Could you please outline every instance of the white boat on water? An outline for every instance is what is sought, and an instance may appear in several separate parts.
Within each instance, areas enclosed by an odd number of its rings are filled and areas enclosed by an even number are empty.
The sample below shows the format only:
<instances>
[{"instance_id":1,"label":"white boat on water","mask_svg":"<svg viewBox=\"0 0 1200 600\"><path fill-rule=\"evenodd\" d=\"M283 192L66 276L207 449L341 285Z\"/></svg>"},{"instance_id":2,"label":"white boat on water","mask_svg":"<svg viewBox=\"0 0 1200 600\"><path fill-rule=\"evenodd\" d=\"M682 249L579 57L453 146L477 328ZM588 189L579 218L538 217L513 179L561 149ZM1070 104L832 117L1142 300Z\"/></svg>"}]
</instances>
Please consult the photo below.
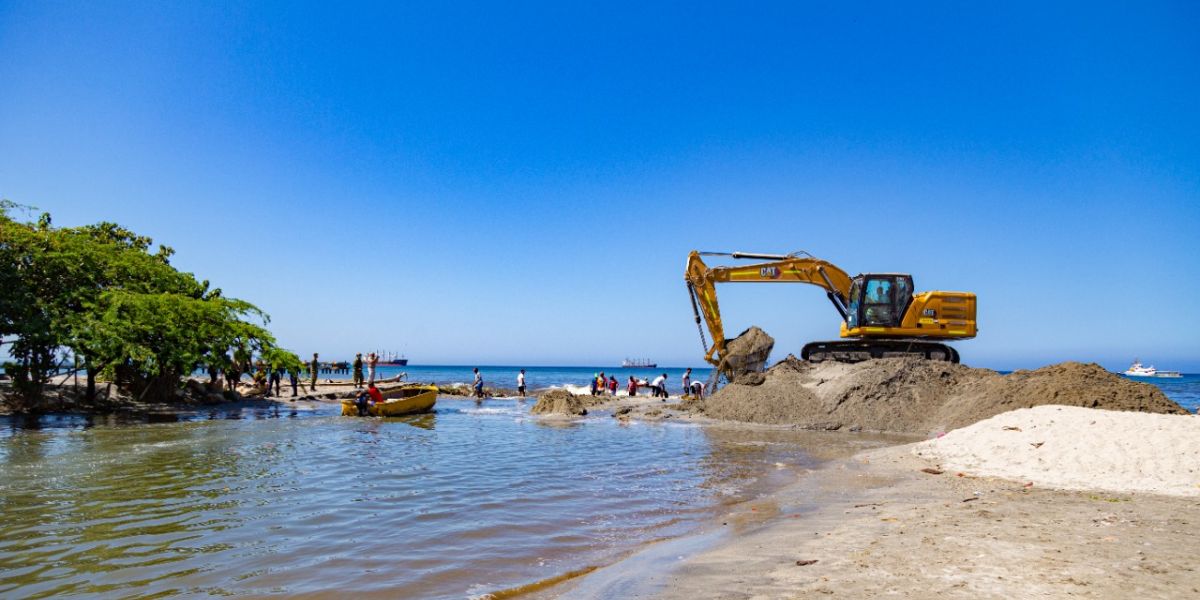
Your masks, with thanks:
<instances>
[{"instance_id":1,"label":"white boat on water","mask_svg":"<svg viewBox=\"0 0 1200 600\"><path fill-rule=\"evenodd\" d=\"M1123 373L1127 376L1136 377L1176 378L1181 378L1182 374L1177 371L1159 371L1153 366L1143 366L1136 358L1131 367Z\"/></svg>"},{"instance_id":2,"label":"white boat on water","mask_svg":"<svg viewBox=\"0 0 1200 600\"><path fill-rule=\"evenodd\" d=\"M1131 367L1124 372L1125 376L1142 377L1155 377L1157 373L1157 369L1153 366L1144 366L1136 358Z\"/></svg>"}]
</instances>

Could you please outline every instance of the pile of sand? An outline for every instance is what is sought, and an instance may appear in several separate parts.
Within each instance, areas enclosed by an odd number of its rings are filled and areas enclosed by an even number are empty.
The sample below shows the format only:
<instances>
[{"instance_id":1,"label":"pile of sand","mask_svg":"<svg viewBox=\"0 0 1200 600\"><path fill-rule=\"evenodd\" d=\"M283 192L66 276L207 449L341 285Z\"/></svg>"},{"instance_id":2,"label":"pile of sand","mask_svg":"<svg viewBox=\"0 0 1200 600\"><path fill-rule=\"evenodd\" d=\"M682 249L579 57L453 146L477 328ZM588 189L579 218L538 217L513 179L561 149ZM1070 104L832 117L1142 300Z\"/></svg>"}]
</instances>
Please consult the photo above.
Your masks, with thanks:
<instances>
[{"instance_id":1,"label":"pile of sand","mask_svg":"<svg viewBox=\"0 0 1200 600\"><path fill-rule=\"evenodd\" d=\"M856 363L810 363L789 357L769 369L761 379L730 383L694 408L712 418L770 424L786 424L815 429L857 429L928 434L958 428L1012 409L1052 404L1131 411L1186 414L1186 410L1167 398L1158 388L1148 384L1134 382L1108 372L1098 365L1068 362L1035 370L1002 375L990 370L910 357L873 360Z\"/></svg>"},{"instance_id":2,"label":"pile of sand","mask_svg":"<svg viewBox=\"0 0 1200 600\"><path fill-rule=\"evenodd\" d=\"M530 411L534 414L553 414L579 416L586 415L588 411L586 407L589 403L589 397L575 395L565 390L557 389L542 393Z\"/></svg>"},{"instance_id":3,"label":"pile of sand","mask_svg":"<svg viewBox=\"0 0 1200 600\"><path fill-rule=\"evenodd\" d=\"M1004 413L952 432L943 437L915 444L912 451L919 456L939 461L945 469L1030 482L1040 486L1070 489L1101 489L1126 492L1138 491L1187 496L1200 496L1200 417L1193 415L1133 414L1065 406L1038 406Z\"/></svg>"}]
</instances>

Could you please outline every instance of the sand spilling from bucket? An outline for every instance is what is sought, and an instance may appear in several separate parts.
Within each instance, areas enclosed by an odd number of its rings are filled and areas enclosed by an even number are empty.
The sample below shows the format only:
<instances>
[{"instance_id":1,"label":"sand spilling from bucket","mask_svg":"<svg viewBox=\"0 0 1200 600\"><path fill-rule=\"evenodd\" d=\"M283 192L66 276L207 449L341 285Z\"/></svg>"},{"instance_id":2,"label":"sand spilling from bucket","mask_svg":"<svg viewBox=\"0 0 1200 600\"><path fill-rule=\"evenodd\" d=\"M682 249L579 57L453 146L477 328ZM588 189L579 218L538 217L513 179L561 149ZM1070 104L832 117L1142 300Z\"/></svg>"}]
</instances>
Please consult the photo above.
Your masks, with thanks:
<instances>
[{"instance_id":1,"label":"sand spilling from bucket","mask_svg":"<svg viewBox=\"0 0 1200 600\"><path fill-rule=\"evenodd\" d=\"M1187 414L1186 410L1167 398L1158 388L1111 374L1098 365L1069 362L1005 375L990 370L910 357L881 359L852 363L811 363L789 357L767 370L761 378L749 378L727 385L712 396L694 405L694 409L712 418L757 423L791 425L813 429L859 429L928 434L955 429L1010 410L1052 404L1125 411Z\"/></svg>"},{"instance_id":2,"label":"sand spilling from bucket","mask_svg":"<svg viewBox=\"0 0 1200 600\"><path fill-rule=\"evenodd\" d=\"M1124 492L1150 492L1173 495L1200 496L1200 417L1193 415L1138 414L1064 406L1047 405L1007 412L913 446L913 454L940 462L944 469L1029 482L1041 486L1068 489L1100 489Z\"/></svg>"},{"instance_id":3,"label":"sand spilling from bucket","mask_svg":"<svg viewBox=\"0 0 1200 600\"><path fill-rule=\"evenodd\" d=\"M726 373L731 380L738 380L746 376L754 377L760 373L765 366L775 342L773 338L760 328L752 326L734 338L725 340L726 345L717 369L719 372Z\"/></svg>"}]
</instances>

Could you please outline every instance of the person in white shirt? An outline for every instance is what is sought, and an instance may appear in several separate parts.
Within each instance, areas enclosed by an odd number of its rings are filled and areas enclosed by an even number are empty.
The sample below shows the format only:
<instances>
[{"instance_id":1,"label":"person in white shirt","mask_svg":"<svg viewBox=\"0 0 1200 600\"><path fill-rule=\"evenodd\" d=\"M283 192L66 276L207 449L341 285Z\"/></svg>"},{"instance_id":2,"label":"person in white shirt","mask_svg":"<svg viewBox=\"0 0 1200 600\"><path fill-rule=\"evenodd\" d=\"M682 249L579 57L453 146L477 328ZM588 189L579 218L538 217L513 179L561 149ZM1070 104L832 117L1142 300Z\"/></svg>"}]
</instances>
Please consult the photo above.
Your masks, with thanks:
<instances>
[{"instance_id":1,"label":"person in white shirt","mask_svg":"<svg viewBox=\"0 0 1200 600\"><path fill-rule=\"evenodd\" d=\"M652 381L651 386L653 388L655 397L667 398L668 396L666 389L666 384L667 374L663 373L661 376L657 377Z\"/></svg>"},{"instance_id":2,"label":"person in white shirt","mask_svg":"<svg viewBox=\"0 0 1200 600\"><path fill-rule=\"evenodd\" d=\"M367 382L369 386L375 382L376 372L379 357L373 352L368 355L368 378Z\"/></svg>"},{"instance_id":3,"label":"person in white shirt","mask_svg":"<svg viewBox=\"0 0 1200 600\"><path fill-rule=\"evenodd\" d=\"M517 383L518 391L522 399L526 397L526 385L525 370L521 369L517 377Z\"/></svg>"},{"instance_id":4,"label":"person in white shirt","mask_svg":"<svg viewBox=\"0 0 1200 600\"><path fill-rule=\"evenodd\" d=\"M687 368L682 378L682 393L685 395L690 393L691 389L691 368Z\"/></svg>"}]
</instances>

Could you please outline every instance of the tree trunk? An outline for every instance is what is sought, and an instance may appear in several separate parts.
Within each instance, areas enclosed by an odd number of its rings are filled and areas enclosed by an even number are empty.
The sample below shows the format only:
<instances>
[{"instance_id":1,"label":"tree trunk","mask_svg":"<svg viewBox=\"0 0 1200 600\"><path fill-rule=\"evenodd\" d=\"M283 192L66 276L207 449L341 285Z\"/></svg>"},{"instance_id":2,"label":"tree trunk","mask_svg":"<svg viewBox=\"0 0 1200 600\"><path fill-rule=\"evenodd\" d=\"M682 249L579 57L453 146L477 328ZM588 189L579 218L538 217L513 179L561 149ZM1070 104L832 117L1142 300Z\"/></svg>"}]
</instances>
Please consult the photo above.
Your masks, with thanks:
<instances>
[{"instance_id":1,"label":"tree trunk","mask_svg":"<svg viewBox=\"0 0 1200 600\"><path fill-rule=\"evenodd\" d=\"M94 403L96 399L96 379L97 371L88 361L86 371L86 393L85 397L88 403Z\"/></svg>"}]
</instances>

